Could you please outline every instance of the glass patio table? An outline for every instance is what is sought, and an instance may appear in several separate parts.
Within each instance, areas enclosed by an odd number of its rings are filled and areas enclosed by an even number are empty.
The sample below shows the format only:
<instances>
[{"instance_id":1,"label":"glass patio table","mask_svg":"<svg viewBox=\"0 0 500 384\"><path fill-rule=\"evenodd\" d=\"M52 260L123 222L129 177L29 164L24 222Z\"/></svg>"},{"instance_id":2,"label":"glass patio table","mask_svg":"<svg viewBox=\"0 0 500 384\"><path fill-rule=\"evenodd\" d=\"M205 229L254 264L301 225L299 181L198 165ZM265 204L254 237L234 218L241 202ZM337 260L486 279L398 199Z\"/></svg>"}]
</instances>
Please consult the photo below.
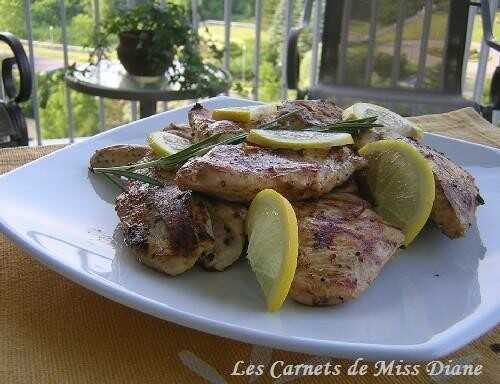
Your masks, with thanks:
<instances>
[{"instance_id":1,"label":"glass patio table","mask_svg":"<svg viewBox=\"0 0 500 384\"><path fill-rule=\"evenodd\" d=\"M206 89L197 89L195 85L188 89L182 89L181 84L170 81L169 72L165 76L150 79L146 82L142 78L138 78L128 74L119 62L102 61L84 71L79 67L75 70L66 72L65 78L67 84L71 89L86 94L114 99L139 101L139 113L141 118L147 117L156 113L156 102L161 101L170 101L185 100L215 96L228 90L230 83L230 76L226 71L209 65L205 67L206 75L210 74L216 81Z\"/></svg>"}]
</instances>

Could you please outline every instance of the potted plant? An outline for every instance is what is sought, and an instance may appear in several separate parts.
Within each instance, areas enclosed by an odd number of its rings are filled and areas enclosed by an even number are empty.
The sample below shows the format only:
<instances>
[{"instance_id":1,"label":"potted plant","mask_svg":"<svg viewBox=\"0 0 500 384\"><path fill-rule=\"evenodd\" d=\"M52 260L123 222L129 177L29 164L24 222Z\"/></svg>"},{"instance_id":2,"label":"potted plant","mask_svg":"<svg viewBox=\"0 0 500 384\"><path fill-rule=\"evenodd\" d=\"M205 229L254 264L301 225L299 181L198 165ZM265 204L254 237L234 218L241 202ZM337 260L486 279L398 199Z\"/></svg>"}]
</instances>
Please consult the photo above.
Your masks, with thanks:
<instances>
[{"instance_id":1,"label":"potted plant","mask_svg":"<svg viewBox=\"0 0 500 384\"><path fill-rule=\"evenodd\" d=\"M183 65L188 63L193 71L193 65L201 68L203 64L199 53L199 40L197 32L191 29L189 13L183 6L168 2L164 6L160 6L158 2L141 3L131 8L120 8L108 15L103 22L99 31L94 38L94 51L91 57L91 61L95 58L100 61L112 44L113 39L118 39L117 54L120 61L129 74L143 81L154 80L165 75L166 71L178 64Z\"/></svg>"}]
</instances>

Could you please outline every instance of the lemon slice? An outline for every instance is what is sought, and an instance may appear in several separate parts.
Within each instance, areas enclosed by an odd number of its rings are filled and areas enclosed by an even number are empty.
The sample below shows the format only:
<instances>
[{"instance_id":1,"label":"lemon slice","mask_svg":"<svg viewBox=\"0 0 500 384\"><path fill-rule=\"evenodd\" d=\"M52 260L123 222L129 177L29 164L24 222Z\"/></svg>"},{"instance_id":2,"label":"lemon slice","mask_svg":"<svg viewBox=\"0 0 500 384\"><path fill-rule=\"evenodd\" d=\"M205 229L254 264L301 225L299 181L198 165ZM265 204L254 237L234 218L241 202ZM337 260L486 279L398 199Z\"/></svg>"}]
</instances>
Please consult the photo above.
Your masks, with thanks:
<instances>
[{"instance_id":1,"label":"lemon slice","mask_svg":"<svg viewBox=\"0 0 500 384\"><path fill-rule=\"evenodd\" d=\"M261 105L249 107L238 107L224 108L216 109L212 111L212 118L215 120L230 120L245 123L262 120L264 118L271 115L277 111L276 105L268 104L264 104L266 105Z\"/></svg>"},{"instance_id":2,"label":"lemon slice","mask_svg":"<svg viewBox=\"0 0 500 384\"><path fill-rule=\"evenodd\" d=\"M431 166L421 153L413 146L401 140L390 139L377 141L366 145L358 152L369 159L367 178L367 183L375 203L375 210L388 222L402 229L405 235L405 245L410 244L421 230L429 218L435 197L435 184Z\"/></svg>"},{"instance_id":3,"label":"lemon slice","mask_svg":"<svg viewBox=\"0 0 500 384\"><path fill-rule=\"evenodd\" d=\"M168 132L161 131L157 131L150 134L148 138L148 143L150 147L155 155L161 157L170 155L175 153L189 146L191 142L187 139Z\"/></svg>"},{"instance_id":4,"label":"lemon slice","mask_svg":"<svg viewBox=\"0 0 500 384\"><path fill-rule=\"evenodd\" d=\"M247 253L247 258L266 298L268 311L276 311L280 309L289 291L296 270L298 251L298 232L296 216L290 202L277 192L271 189L267 189L258 193L251 203L247 216L246 229L249 241Z\"/></svg>"},{"instance_id":5,"label":"lemon slice","mask_svg":"<svg viewBox=\"0 0 500 384\"><path fill-rule=\"evenodd\" d=\"M379 130L389 130L406 137L412 137L416 139L421 139L423 136L423 130L415 123L384 107L368 103L356 103L343 111L343 115L342 116L344 120L359 119L370 117L377 117L377 122L385 126L382 128L376 128Z\"/></svg>"},{"instance_id":6,"label":"lemon slice","mask_svg":"<svg viewBox=\"0 0 500 384\"><path fill-rule=\"evenodd\" d=\"M311 131L270 130L254 129L249 132L246 140L250 142L258 145L275 149L290 149L297 150L304 149L327 148L346 145L353 144L353 139L350 133L319 132Z\"/></svg>"}]
</instances>

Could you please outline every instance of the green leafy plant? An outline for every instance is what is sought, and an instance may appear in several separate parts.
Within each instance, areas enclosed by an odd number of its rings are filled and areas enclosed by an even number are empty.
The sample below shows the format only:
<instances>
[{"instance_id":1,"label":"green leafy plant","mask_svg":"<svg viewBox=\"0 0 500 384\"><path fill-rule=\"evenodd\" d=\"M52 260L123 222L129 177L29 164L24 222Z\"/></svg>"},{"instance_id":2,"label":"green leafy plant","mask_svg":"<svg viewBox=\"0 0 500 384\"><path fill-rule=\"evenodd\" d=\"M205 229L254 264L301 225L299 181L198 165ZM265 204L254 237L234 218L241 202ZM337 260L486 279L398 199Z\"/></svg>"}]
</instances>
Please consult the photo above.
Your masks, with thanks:
<instances>
[{"instance_id":1,"label":"green leafy plant","mask_svg":"<svg viewBox=\"0 0 500 384\"><path fill-rule=\"evenodd\" d=\"M118 7L115 11L111 11L94 34L90 45L94 48L89 57L89 62L92 66L104 59L108 59L110 51L116 43L116 37L124 33L132 33L137 35L139 40L137 48L147 46L145 61L158 64L167 60L173 61L169 70L169 78L172 83L178 83L183 90L190 90L205 96L227 87L229 81L226 77L220 76L220 71L211 64L204 62L200 54L201 44L206 44L208 51L216 56L220 54L215 46L211 41L202 41L196 31L192 29L190 22L190 14L184 6L169 2L162 5L157 0L150 2L140 3L131 8Z\"/></svg>"}]
</instances>

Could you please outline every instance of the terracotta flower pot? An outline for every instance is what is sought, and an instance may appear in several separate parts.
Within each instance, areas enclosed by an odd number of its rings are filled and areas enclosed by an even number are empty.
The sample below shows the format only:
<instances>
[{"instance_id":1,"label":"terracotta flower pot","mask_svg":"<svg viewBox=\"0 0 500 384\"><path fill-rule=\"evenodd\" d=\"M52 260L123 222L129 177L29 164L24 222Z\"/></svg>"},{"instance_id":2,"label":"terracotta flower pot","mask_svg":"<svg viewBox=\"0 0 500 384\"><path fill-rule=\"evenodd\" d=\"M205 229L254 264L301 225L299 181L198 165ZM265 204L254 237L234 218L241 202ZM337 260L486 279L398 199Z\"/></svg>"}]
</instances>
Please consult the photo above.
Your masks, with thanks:
<instances>
[{"instance_id":1,"label":"terracotta flower pot","mask_svg":"<svg viewBox=\"0 0 500 384\"><path fill-rule=\"evenodd\" d=\"M155 57L151 57L151 50L153 46L153 35L151 32L139 31L130 31L128 32L123 32L119 34L119 44L117 48L118 58L128 73L134 76L145 77L154 77L163 76L168 68L173 64L173 56L167 51Z\"/></svg>"}]
</instances>

